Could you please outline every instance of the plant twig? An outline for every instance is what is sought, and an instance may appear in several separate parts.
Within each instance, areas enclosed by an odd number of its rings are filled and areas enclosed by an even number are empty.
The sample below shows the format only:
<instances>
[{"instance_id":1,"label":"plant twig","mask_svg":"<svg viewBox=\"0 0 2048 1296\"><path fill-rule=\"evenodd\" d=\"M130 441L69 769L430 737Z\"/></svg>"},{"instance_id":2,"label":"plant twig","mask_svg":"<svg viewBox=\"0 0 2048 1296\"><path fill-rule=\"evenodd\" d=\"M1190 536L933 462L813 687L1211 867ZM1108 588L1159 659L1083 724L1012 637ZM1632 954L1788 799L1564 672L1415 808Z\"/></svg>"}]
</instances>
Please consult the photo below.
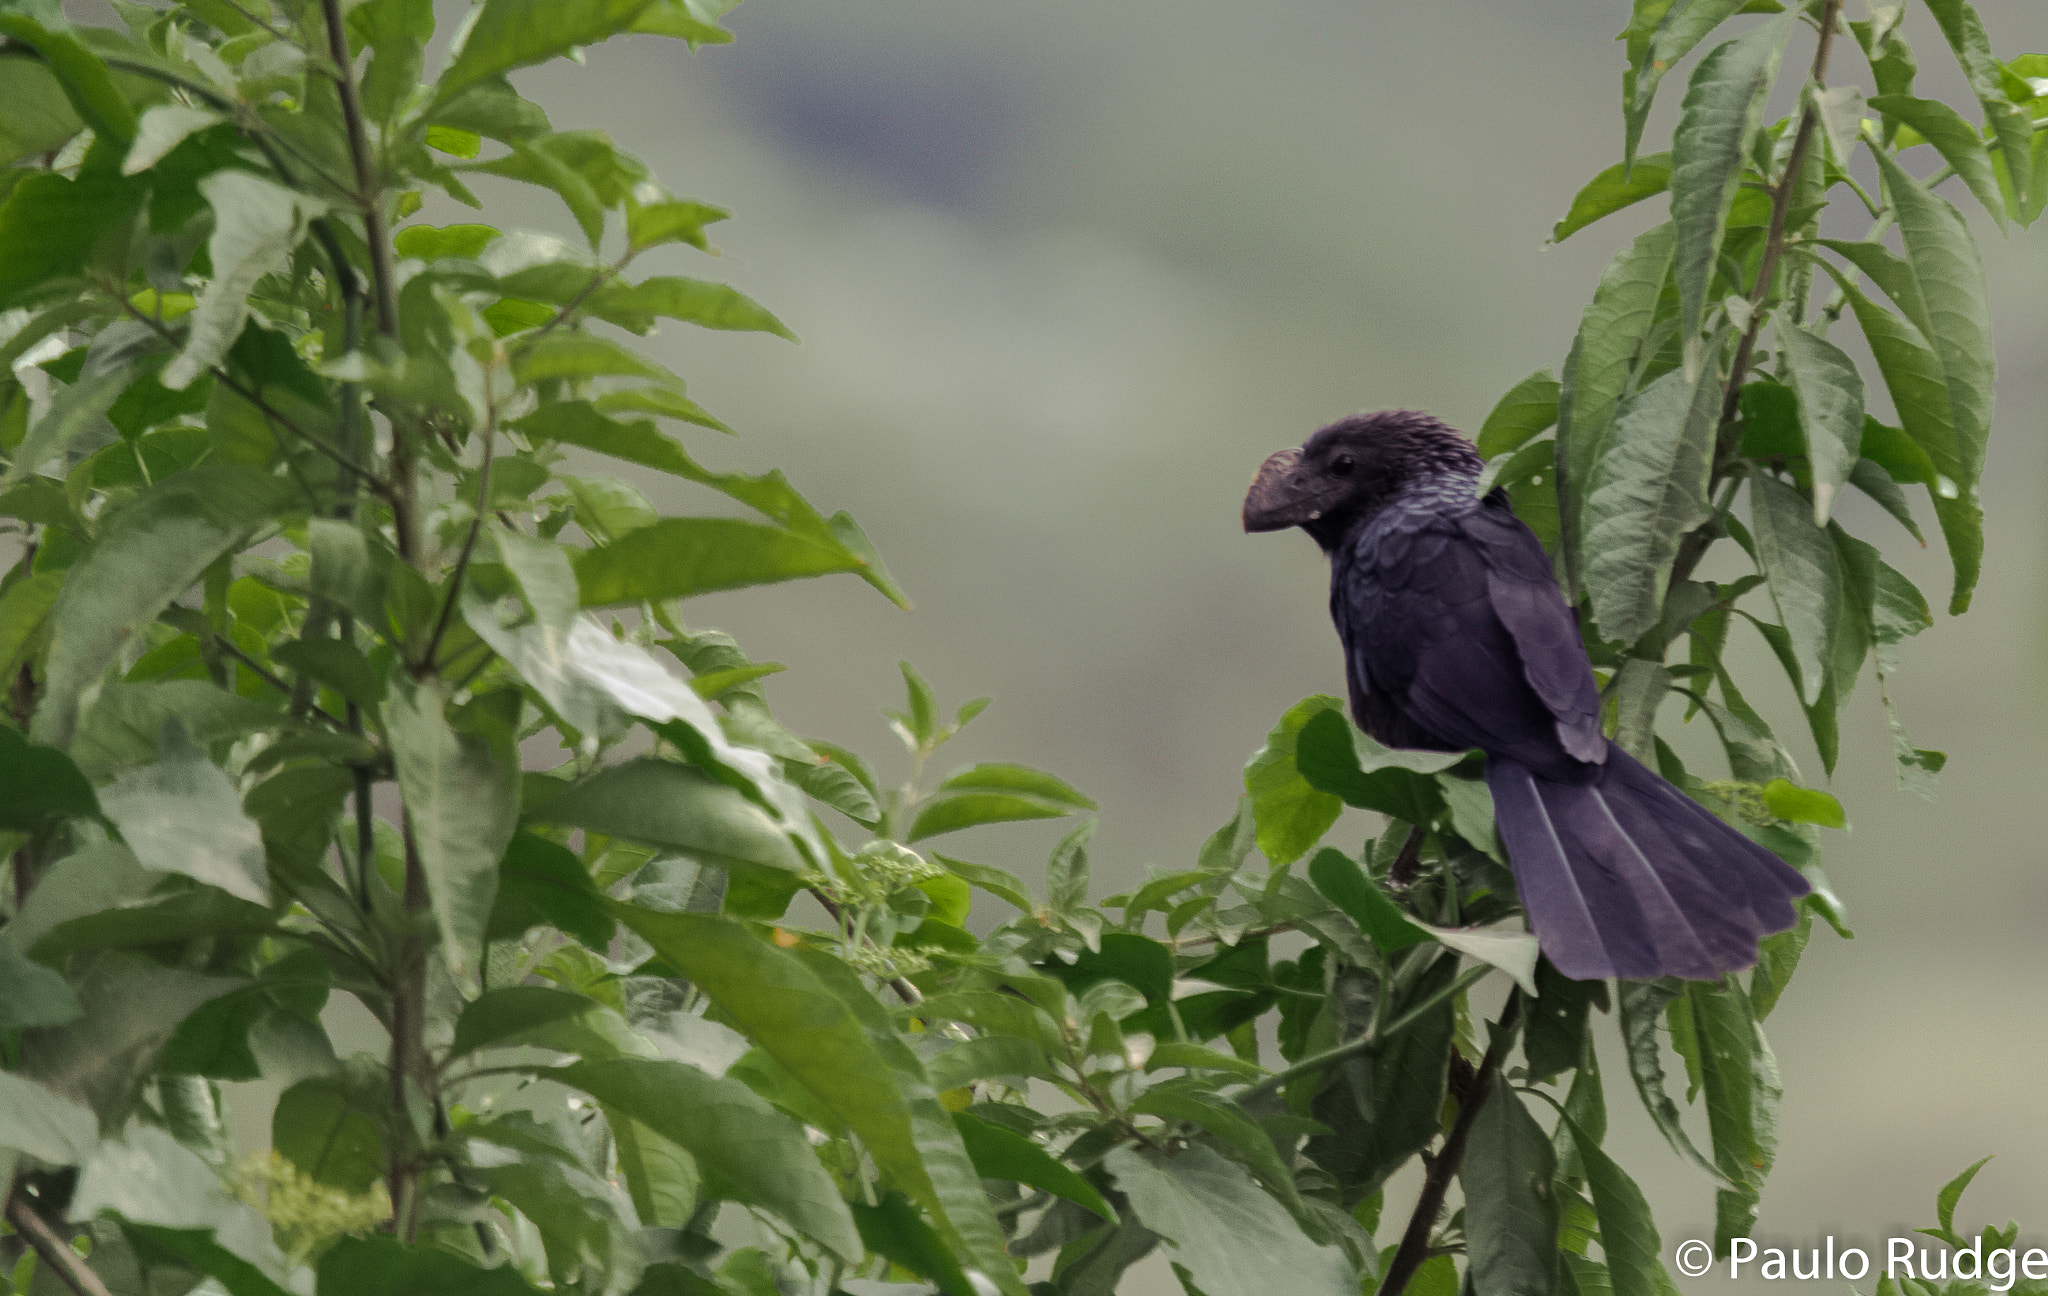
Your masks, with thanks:
<instances>
[{"instance_id":1,"label":"plant twig","mask_svg":"<svg viewBox=\"0 0 2048 1296\"><path fill-rule=\"evenodd\" d=\"M56 1234L23 1195L17 1184L9 1194L5 1210L6 1219L29 1244L44 1264L78 1296L113 1296L104 1282L67 1243Z\"/></svg>"},{"instance_id":2,"label":"plant twig","mask_svg":"<svg viewBox=\"0 0 2048 1296\"><path fill-rule=\"evenodd\" d=\"M1481 964L1468 970L1447 986L1415 1004L1383 1027L1363 1037L1315 1054L1261 1080L1237 1097L1240 1103L1277 1091L1298 1077L1320 1071L1330 1066L1376 1050L1388 1040L1407 1030L1444 1001L1469 988L1495 969L1491 964Z\"/></svg>"},{"instance_id":3,"label":"plant twig","mask_svg":"<svg viewBox=\"0 0 2048 1296\"><path fill-rule=\"evenodd\" d=\"M427 673L435 670L438 650L447 629L478 539L486 508L493 461L496 410L494 403L488 411L482 434L484 444L478 473L477 494L474 512L431 634L416 664L418 672Z\"/></svg>"},{"instance_id":4,"label":"plant twig","mask_svg":"<svg viewBox=\"0 0 2048 1296\"><path fill-rule=\"evenodd\" d=\"M1429 1242L1451 1178L1459 1171L1470 1131L1497 1078L1507 1052L1519 1031L1523 1000L1520 986L1511 991L1494 1035L1471 1086L1460 1100L1458 1117L1435 1158L1429 1164L1423 1187L1397 1250L1384 1275L1376 1296L1399 1296L1429 1253Z\"/></svg>"},{"instance_id":5,"label":"plant twig","mask_svg":"<svg viewBox=\"0 0 2048 1296\"><path fill-rule=\"evenodd\" d=\"M340 0L322 0L329 54L342 111L350 156L355 174L355 196L365 223L365 235L369 250L373 300L379 333L394 338L398 336L395 277L389 236L375 161L371 155L363 110L354 77Z\"/></svg>"}]
</instances>

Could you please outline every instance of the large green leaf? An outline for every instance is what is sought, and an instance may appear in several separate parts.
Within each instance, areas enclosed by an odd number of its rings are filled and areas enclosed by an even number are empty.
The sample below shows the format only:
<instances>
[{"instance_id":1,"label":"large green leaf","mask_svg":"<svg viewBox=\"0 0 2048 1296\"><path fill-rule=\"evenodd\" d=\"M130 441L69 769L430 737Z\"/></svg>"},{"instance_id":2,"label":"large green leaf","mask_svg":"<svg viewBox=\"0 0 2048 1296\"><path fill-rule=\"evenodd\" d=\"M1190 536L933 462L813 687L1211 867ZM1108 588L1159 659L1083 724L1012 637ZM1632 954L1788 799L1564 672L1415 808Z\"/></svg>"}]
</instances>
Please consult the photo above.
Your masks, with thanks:
<instances>
[{"instance_id":1,"label":"large green leaf","mask_svg":"<svg viewBox=\"0 0 2048 1296\"><path fill-rule=\"evenodd\" d=\"M1553 225L1552 242L1560 242L1575 232L1615 212L1667 190L1670 182L1671 154L1666 152L1634 158L1631 162L1618 163L1602 171L1576 194L1565 216Z\"/></svg>"},{"instance_id":2,"label":"large green leaf","mask_svg":"<svg viewBox=\"0 0 2048 1296\"><path fill-rule=\"evenodd\" d=\"M101 794L101 805L143 867L162 872L182 874L256 904L268 905L270 898L263 844L257 825L244 814L239 793L230 777L211 761L180 724L174 721L165 724L157 763L122 772Z\"/></svg>"},{"instance_id":3,"label":"large green leaf","mask_svg":"<svg viewBox=\"0 0 2048 1296\"><path fill-rule=\"evenodd\" d=\"M1667 222L1645 232L1611 261L1582 317L1560 395L1558 474L1563 536L1575 571L1583 570L1583 531L1589 482L1642 347L1654 323L1657 305L1672 264L1675 228Z\"/></svg>"},{"instance_id":4,"label":"large green leaf","mask_svg":"<svg viewBox=\"0 0 2048 1296\"><path fill-rule=\"evenodd\" d=\"M661 276L630 285L614 280L589 295L583 306L592 315L640 334L649 332L656 318L669 318L717 330L764 331L795 341L795 335L764 307L727 285L679 276Z\"/></svg>"},{"instance_id":5,"label":"large green leaf","mask_svg":"<svg viewBox=\"0 0 2048 1296\"><path fill-rule=\"evenodd\" d=\"M2016 195L2027 193L2031 183L2032 158L2035 152L2034 125L2025 109L2009 100L2005 91L2002 66L1991 50L1989 39L1974 7L1965 0L1928 0L1928 9L1934 15L1984 111Z\"/></svg>"},{"instance_id":6,"label":"large green leaf","mask_svg":"<svg viewBox=\"0 0 2048 1296\"><path fill-rule=\"evenodd\" d=\"M419 1296L422 1292L442 1296L540 1296L512 1264L483 1269L450 1251L431 1245L408 1247L393 1236L375 1234L362 1237L344 1237L321 1255L317 1267L317 1296Z\"/></svg>"},{"instance_id":7,"label":"large green leaf","mask_svg":"<svg viewBox=\"0 0 2048 1296\"><path fill-rule=\"evenodd\" d=\"M50 281L80 275L104 245L112 243L137 210L144 193L142 182L97 171L74 179L52 171L36 171L18 180L0 205L0 246L9 249L0 270L0 310L16 306Z\"/></svg>"},{"instance_id":8,"label":"large green leaf","mask_svg":"<svg viewBox=\"0 0 2048 1296\"><path fill-rule=\"evenodd\" d=\"M1550 1191L1554 1165L1552 1144L1511 1087L1497 1082L1489 1088L1473 1124L1459 1173L1465 1194L1471 1282L1475 1291L1513 1296L1550 1296L1557 1262L1557 1204Z\"/></svg>"},{"instance_id":9,"label":"large green leaf","mask_svg":"<svg viewBox=\"0 0 2048 1296\"><path fill-rule=\"evenodd\" d=\"M1199 1143L1169 1154L1125 1146L1110 1151L1103 1164L1141 1222L1168 1242L1170 1259L1205 1296L1265 1296L1274 1290L1276 1276L1284 1275L1286 1290L1306 1296L1356 1296L1361 1280L1338 1247L1314 1243L1275 1198L1258 1187L1244 1170Z\"/></svg>"},{"instance_id":10,"label":"large green leaf","mask_svg":"<svg viewBox=\"0 0 2048 1296\"><path fill-rule=\"evenodd\" d=\"M712 915L656 912L616 903L613 912L721 1009L722 1013L860 1137L886 1183L903 1191L926 1210L963 1265L981 1269L1005 1294L1021 1296L1022 1288L959 1136L916 1060L889 1025L885 1012L842 964L828 958L809 960L760 940L734 920Z\"/></svg>"},{"instance_id":11,"label":"large green leaf","mask_svg":"<svg viewBox=\"0 0 2048 1296\"><path fill-rule=\"evenodd\" d=\"M867 574L874 564L869 558L837 541L802 535L780 527L728 518L671 517L638 529L611 544L583 552L574 562L583 604L594 607L662 600L839 572Z\"/></svg>"},{"instance_id":12,"label":"large green leaf","mask_svg":"<svg viewBox=\"0 0 2048 1296\"><path fill-rule=\"evenodd\" d=\"M1702 369L1706 352L1703 328L1731 204L1740 181L1745 159L1761 123L1763 108L1790 30L1790 13L1717 47L1702 60L1689 82L1674 143L1670 205L1677 234L1674 269L1680 300L1679 318L1686 370L1697 379Z\"/></svg>"},{"instance_id":13,"label":"large green leaf","mask_svg":"<svg viewBox=\"0 0 2048 1296\"><path fill-rule=\"evenodd\" d=\"M105 416L138 373L131 351L127 358L108 363L98 356L90 359L75 381L54 391L45 409L16 448L5 479L9 483L23 481L59 456L66 456L67 468L71 458L112 443L118 434Z\"/></svg>"},{"instance_id":14,"label":"large green leaf","mask_svg":"<svg viewBox=\"0 0 2048 1296\"><path fill-rule=\"evenodd\" d=\"M1928 335L1945 373L1961 475L1956 483L1963 493L1973 495L1981 472L1993 405L1995 368L1985 273L1977 248L1960 213L1945 200L1927 190L1880 150L1875 154L1896 212L1908 262L1927 312Z\"/></svg>"},{"instance_id":15,"label":"large green leaf","mask_svg":"<svg viewBox=\"0 0 2048 1296\"><path fill-rule=\"evenodd\" d=\"M1311 718L1325 711L1342 712L1342 701L1329 695L1313 695L1292 706L1267 737L1265 745L1247 764L1243 778L1257 828L1257 845L1273 864L1286 864L1300 857L1321 838L1343 812L1343 800L1310 784L1296 765L1296 746L1299 734Z\"/></svg>"},{"instance_id":16,"label":"large green leaf","mask_svg":"<svg viewBox=\"0 0 2048 1296\"><path fill-rule=\"evenodd\" d=\"M1530 374L1505 393L1486 418L1475 440L1481 454L1490 459L1519 448L1556 422L1558 415L1559 384L1548 369Z\"/></svg>"},{"instance_id":17,"label":"large green leaf","mask_svg":"<svg viewBox=\"0 0 2048 1296\"><path fill-rule=\"evenodd\" d=\"M1867 102L1892 121L1911 127L1935 148L2003 228L2007 213L1991 158L1977 129L1945 102L1904 95L1878 95Z\"/></svg>"},{"instance_id":18,"label":"large green leaf","mask_svg":"<svg viewBox=\"0 0 2048 1296\"><path fill-rule=\"evenodd\" d=\"M99 1136L92 1110L34 1081L12 1072L0 1072L0 1148L26 1153L53 1166L80 1165L90 1156Z\"/></svg>"},{"instance_id":19,"label":"large green leaf","mask_svg":"<svg viewBox=\"0 0 2048 1296\"><path fill-rule=\"evenodd\" d=\"M760 866L788 872L801 872L810 866L779 821L747 796L697 768L649 756L608 767L563 789L528 810L527 818L629 839L726 866Z\"/></svg>"},{"instance_id":20,"label":"large green leaf","mask_svg":"<svg viewBox=\"0 0 2048 1296\"><path fill-rule=\"evenodd\" d=\"M921 808L905 839L910 842L984 824L1064 817L1072 812L1068 808L1036 799L1007 793L978 791L937 798Z\"/></svg>"},{"instance_id":21,"label":"large green leaf","mask_svg":"<svg viewBox=\"0 0 2048 1296\"><path fill-rule=\"evenodd\" d=\"M1662 76L1726 19L1745 7L1746 0L1638 0L1629 26L1624 33L1630 65L1624 73L1625 158L1632 162Z\"/></svg>"},{"instance_id":22,"label":"large green leaf","mask_svg":"<svg viewBox=\"0 0 2048 1296\"><path fill-rule=\"evenodd\" d=\"M1688 982L1686 1004L1698 1050L1696 1058L1715 1162L1736 1188L1717 1192L1716 1252L1725 1251L1733 1236L1746 1236L1754 1225L1760 1189L1774 1161L1776 1108L1782 1091L1776 1065L1758 1027L1748 995L1736 984Z\"/></svg>"},{"instance_id":23,"label":"large green leaf","mask_svg":"<svg viewBox=\"0 0 2048 1296\"><path fill-rule=\"evenodd\" d=\"M385 709L399 788L427 881L445 961L460 983L474 978L497 888L499 862L515 830L518 807L518 762L509 738L457 732L447 721L442 687L429 680L396 687Z\"/></svg>"},{"instance_id":24,"label":"large green leaf","mask_svg":"<svg viewBox=\"0 0 2048 1296\"><path fill-rule=\"evenodd\" d=\"M1663 595L1681 536L1711 516L1706 491L1721 400L1720 383L1711 372L1695 382L1675 368L1624 402L1590 472L1583 515L1583 578L1600 632L1606 638L1631 643L1658 623Z\"/></svg>"},{"instance_id":25,"label":"large green leaf","mask_svg":"<svg viewBox=\"0 0 2048 1296\"><path fill-rule=\"evenodd\" d=\"M35 49L56 77L78 116L100 136L124 146L134 139L138 124L133 107L115 84L106 64L75 36L62 29L61 13L52 15L52 26L43 25L24 12L0 13L0 32Z\"/></svg>"},{"instance_id":26,"label":"large green leaf","mask_svg":"<svg viewBox=\"0 0 2048 1296\"><path fill-rule=\"evenodd\" d=\"M39 62L21 58L9 65L7 77L0 78L0 160L9 162L58 148L78 133L83 124L53 72Z\"/></svg>"},{"instance_id":27,"label":"large green leaf","mask_svg":"<svg viewBox=\"0 0 2048 1296\"><path fill-rule=\"evenodd\" d=\"M1296 739L1295 762L1302 778L1317 790L1336 795L1349 805L1374 810L1414 824L1427 824L1439 813L1444 801L1436 775L1462 761L1465 753L1408 751L1387 748L1354 727L1340 710L1328 709L1309 716Z\"/></svg>"},{"instance_id":28,"label":"large green leaf","mask_svg":"<svg viewBox=\"0 0 2048 1296\"><path fill-rule=\"evenodd\" d=\"M318 201L243 170L229 168L211 173L199 181L199 188L216 215L208 246L213 275L187 318L187 340L181 352L165 367L159 380L167 389L180 390L223 359L235 343L249 317L252 294L259 279L284 268L305 231L307 221L324 209Z\"/></svg>"},{"instance_id":29,"label":"large green leaf","mask_svg":"<svg viewBox=\"0 0 2048 1296\"><path fill-rule=\"evenodd\" d=\"M1101 1194L1083 1178L1036 1143L1015 1131L981 1120L965 1113L955 1113L953 1119L978 1174L987 1179L1010 1180L1068 1199L1108 1221L1115 1221L1115 1212Z\"/></svg>"},{"instance_id":30,"label":"large green leaf","mask_svg":"<svg viewBox=\"0 0 2048 1296\"><path fill-rule=\"evenodd\" d=\"M769 1211L851 1262L862 1254L860 1239L834 1181L815 1155L801 1128L738 1081L713 1077L683 1063L652 1059L620 1058L582 1061L546 1074L591 1095L611 1110L622 1112L688 1151L695 1159L709 1197L743 1202Z\"/></svg>"},{"instance_id":31,"label":"large green leaf","mask_svg":"<svg viewBox=\"0 0 2048 1296\"><path fill-rule=\"evenodd\" d=\"M630 29L652 0L486 0L458 51L435 85L435 101L445 103L458 92L483 79L570 53L573 48L595 44Z\"/></svg>"},{"instance_id":32,"label":"large green leaf","mask_svg":"<svg viewBox=\"0 0 2048 1296\"><path fill-rule=\"evenodd\" d=\"M1852 359L1820 335L1781 319L1776 333L1790 384L1798 396L1800 424L1812 477L1813 514L1816 524L1826 524L1836 492L1847 482L1861 451L1865 418L1863 381Z\"/></svg>"},{"instance_id":33,"label":"large green leaf","mask_svg":"<svg viewBox=\"0 0 2048 1296\"><path fill-rule=\"evenodd\" d=\"M1676 1289L1661 1261L1661 1242L1649 1206L1639 1187L1615 1161L1566 1114L1562 1118L1572 1131L1600 1227L1600 1241L1613 1296L1675 1296Z\"/></svg>"},{"instance_id":34,"label":"large green leaf","mask_svg":"<svg viewBox=\"0 0 2048 1296\"><path fill-rule=\"evenodd\" d=\"M291 496L290 484L250 466L213 462L177 473L107 517L93 546L73 567L51 615L53 629L47 667L47 691L34 719L37 737L54 745L67 745L76 727L81 697L113 660L133 632L156 617L218 559L286 505Z\"/></svg>"},{"instance_id":35,"label":"large green leaf","mask_svg":"<svg viewBox=\"0 0 2048 1296\"><path fill-rule=\"evenodd\" d=\"M1790 642L1798 670L1795 682L1803 701L1812 705L1828 683L1836 630L1835 619L1842 600L1842 576L1833 545L1825 531L1813 523L1813 509L1794 487L1759 473L1751 478L1752 523L1758 558Z\"/></svg>"}]
</instances>

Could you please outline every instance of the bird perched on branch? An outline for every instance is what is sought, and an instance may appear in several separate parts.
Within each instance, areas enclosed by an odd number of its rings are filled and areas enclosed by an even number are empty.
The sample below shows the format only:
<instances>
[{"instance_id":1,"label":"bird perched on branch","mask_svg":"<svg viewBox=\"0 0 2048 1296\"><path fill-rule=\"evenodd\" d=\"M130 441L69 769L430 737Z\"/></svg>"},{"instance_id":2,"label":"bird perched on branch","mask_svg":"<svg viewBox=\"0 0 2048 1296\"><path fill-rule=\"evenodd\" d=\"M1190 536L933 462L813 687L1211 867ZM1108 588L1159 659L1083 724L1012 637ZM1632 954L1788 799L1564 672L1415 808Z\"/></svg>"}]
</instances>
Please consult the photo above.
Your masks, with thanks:
<instances>
[{"instance_id":1,"label":"bird perched on branch","mask_svg":"<svg viewBox=\"0 0 2048 1296\"><path fill-rule=\"evenodd\" d=\"M1553 965L1572 979L1681 977L1708 980L1755 963L1759 938L1794 924L1794 900L1810 890L1805 878L1618 748L1601 731L1599 695L1573 612L1558 588L1548 555L1499 490L1477 495L1483 460L1461 436L1430 415L1395 411L1348 418L1265 460L1245 500L1242 523L1249 533L1301 526L1331 558L1331 614L1344 648L1352 712L1360 728L1390 747L1484 751L1495 816L1532 929Z\"/></svg>"}]
</instances>

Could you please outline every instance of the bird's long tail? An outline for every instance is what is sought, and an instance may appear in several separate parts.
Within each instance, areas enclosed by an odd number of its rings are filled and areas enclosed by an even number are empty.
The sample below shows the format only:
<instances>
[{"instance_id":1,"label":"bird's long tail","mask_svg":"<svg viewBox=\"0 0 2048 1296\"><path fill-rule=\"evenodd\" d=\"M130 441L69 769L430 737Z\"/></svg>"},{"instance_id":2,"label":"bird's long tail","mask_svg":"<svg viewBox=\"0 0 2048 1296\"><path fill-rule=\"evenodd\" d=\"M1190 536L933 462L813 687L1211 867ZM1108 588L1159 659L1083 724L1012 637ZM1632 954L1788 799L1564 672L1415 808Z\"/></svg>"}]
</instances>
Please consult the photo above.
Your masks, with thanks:
<instances>
[{"instance_id":1,"label":"bird's long tail","mask_svg":"<svg viewBox=\"0 0 2048 1296\"><path fill-rule=\"evenodd\" d=\"M1804 877L1767 850L1742 835L1611 743L1599 779L1583 786L1553 781L1508 758L1491 757L1487 776L1499 825L1526 912L1543 951L1561 972L1575 979L1683 977L1708 980L1755 963L1761 937L1794 925L1794 900L1811 890Z\"/></svg>"}]
</instances>

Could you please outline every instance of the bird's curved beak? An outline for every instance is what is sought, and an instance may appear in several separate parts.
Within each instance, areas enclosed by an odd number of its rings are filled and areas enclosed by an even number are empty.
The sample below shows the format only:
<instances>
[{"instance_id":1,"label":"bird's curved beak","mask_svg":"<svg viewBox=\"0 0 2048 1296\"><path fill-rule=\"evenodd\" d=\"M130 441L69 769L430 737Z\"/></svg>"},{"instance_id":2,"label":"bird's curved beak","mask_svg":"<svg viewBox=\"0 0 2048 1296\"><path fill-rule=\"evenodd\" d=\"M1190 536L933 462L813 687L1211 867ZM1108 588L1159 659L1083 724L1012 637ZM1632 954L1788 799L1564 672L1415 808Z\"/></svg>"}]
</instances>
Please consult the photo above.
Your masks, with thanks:
<instances>
[{"instance_id":1,"label":"bird's curved beak","mask_svg":"<svg viewBox=\"0 0 2048 1296\"><path fill-rule=\"evenodd\" d=\"M1273 531L1303 524L1320 518L1329 504L1327 489L1313 489L1300 472L1302 453L1300 448L1289 448L1273 454L1261 466L1246 496L1242 516L1244 530L1249 533Z\"/></svg>"}]
</instances>

